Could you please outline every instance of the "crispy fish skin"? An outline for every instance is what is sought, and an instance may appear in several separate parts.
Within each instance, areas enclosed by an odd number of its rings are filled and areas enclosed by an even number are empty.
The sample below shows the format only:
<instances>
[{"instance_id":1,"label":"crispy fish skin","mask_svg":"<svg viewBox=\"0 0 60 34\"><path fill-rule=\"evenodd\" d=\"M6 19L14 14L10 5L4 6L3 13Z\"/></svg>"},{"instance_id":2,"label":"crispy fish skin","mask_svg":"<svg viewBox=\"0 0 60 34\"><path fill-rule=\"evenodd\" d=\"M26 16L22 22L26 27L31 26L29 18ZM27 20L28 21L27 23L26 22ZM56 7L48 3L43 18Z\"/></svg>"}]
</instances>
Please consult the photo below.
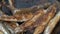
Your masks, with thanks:
<instances>
[{"instance_id":1,"label":"crispy fish skin","mask_svg":"<svg viewBox=\"0 0 60 34\"><path fill-rule=\"evenodd\" d=\"M30 19L34 16L33 15L32 13L27 14L29 13L24 13L26 14L23 13L21 14L19 14L11 16L4 15L0 16L0 20L9 21L25 21Z\"/></svg>"},{"instance_id":2,"label":"crispy fish skin","mask_svg":"<svg viewBox=\"0 0 60 34\"><path fill-rule=\"evenodd\" d=\"M48 25L45 30L44 33L45 34L51 34L52 31L60 19L60 10L55 16L54 18L49 21Z\"/></svg>"},{"instance_id":3,"label":"crispy fish skin","mask_svg":"<svg viewBox=\"0 0 60 34\"><path fill-rule=\"evenodd\" d=\"M36 7L32 8L28 8L18 9L15 10L13 16L9 16L5 15L0 16L0 20L9 21L26 21L32 18L35 14L37 10L40 10ZM27 9L28 9L28 10L27 11Z\"/></svg>"},{"instance_id":4,"label":"crispy fish skin","mask_svg":"<svg viewBox=\"0 0 60 34\"><path fill-rule=\"evenodd\" d=\"M40 23L36 28L33 34L37 34L42 33L47 24L50 20L53 16L54 18L54 16L56 12L56 6L54 5L50 8L52 9L39 20L40 22Z\"/></svg>"}]
</instances>

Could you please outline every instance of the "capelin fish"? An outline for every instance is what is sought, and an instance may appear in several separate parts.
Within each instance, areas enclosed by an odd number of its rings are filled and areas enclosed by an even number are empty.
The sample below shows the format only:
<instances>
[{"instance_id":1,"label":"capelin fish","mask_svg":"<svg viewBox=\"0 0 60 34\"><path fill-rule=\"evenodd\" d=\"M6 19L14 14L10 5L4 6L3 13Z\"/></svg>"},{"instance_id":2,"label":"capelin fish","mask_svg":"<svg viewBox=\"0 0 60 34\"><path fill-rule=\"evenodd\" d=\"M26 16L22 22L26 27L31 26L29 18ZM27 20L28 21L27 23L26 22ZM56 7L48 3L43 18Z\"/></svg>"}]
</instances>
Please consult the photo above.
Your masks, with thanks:
<instances>
[{"instance_id":1,"label":"capelin fish","mask_svg":"<svg viewBox=\"0 0 60 34\"><path fill-rule=\"evenodd\" d=\"M41 34L48 23L54 16L56 12L56 6L57 5L53 4L49 12L47 13L39 19L37 20L35 26L33 27L36 27L34 33L32 34Z\"/></svg>"},{"instance_id":2,"label":"capelin fish","mask_svg":"<svg viewBox=\"0 0 60 34\"><path fill-rule=\"evenodd\" d=\"M16 31L18 29L19 31L19 28L22 30L26 29L27 28L33 24L37 19L38 18L45 14L47 12L43 10L45 9L41 9L39 10L35 13L36 15L30 20L20 25L21 26L17 28L16 27ZM23 29L21 29L21 28L22 28Z\"/></svg>"},{"instance_id":3,"label":"capelin fish","mask_svg":"<svg viewBox=\"0 0 60 34\"><path fill-rule=\"evenodd\" d=\"M44 34L51 34L52 31L60 19L60 10L55 16L55 17L50 20L47 26L44 31Z\"/></svg>"},{"instance_id":4,"label":"capelin fish","mask_svg":"<svg viewBox=\"0 0 60 34\"><path fill-rule=\"evenodd\" d=\"M37 10L40 10L36 8L33 9L29 8L25 8L20 10L15 10L13 14L13 16L2 15L0 18L0 20L11 21L26 21L31 19L35 14ZM28 9L28 10L27 11L27 9ZM15 12L16 12L16 13L15 14Z\"/></svg>"}]
</instances>

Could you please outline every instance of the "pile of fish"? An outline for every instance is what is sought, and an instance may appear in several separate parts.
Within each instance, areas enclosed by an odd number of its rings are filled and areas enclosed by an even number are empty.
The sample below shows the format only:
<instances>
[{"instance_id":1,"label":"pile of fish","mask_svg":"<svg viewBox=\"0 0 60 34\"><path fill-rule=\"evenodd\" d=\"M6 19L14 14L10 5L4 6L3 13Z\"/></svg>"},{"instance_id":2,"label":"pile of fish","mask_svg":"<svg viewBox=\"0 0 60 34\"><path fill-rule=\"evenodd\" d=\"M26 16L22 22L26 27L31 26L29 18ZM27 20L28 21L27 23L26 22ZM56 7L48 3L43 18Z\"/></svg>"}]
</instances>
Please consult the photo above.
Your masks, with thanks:
<instances>
[{"instance_id":1,"label":"pile of fish","mask_svg":"<svg viewBox=\"0 0 60 34\"><path fill-rule=\"evenodd\" d=\"M53 1L53 0L46 0L45 2L44 0L40 0L41 1L36 3L36 5L33 5L31 7L30 6L26 8L26 7L22 8L21 7L20 8L16 8L16 4L19 6L21 6L21 5L18 5L19 3L17 3L17 0L16 0L16 2L14 0L8 0L8 3L5 2L5 0L2 0L0 1L0 34L51 34L52 31L52 32L59 20L60 20L60 5L59 5L60 2L56 0ZM20 0L21 2L19 2L23 4L22 2L24 2L24 1L27 3L28 3L28 0ZM32 1L33 1L33 0L29 1L32 2L34 4ZM34 0L35 2L36 0ZM16 3L16 4L13 3ZM50 2L50 1L52 1ZM38 3L40 3L38 4ZM18 1L19 1L19 0ZM9 4L8 4L9 3Z\"/></svg>"}]
</instances>

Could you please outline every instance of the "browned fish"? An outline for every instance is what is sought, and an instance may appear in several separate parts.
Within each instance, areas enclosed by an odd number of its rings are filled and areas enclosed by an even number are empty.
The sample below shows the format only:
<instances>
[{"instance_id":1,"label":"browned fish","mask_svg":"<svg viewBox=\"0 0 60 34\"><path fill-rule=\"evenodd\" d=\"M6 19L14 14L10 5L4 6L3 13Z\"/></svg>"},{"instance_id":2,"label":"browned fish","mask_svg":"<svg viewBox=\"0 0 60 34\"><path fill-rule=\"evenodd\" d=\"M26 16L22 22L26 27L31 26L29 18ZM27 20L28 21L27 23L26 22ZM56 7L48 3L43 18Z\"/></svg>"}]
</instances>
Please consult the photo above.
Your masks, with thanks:
<instances>
[{"instance_id":1,"label":"browned fish","mask_svg":"<svg viewBox=\"0 0 60 34\"><path fill-rule=\"evenodd\" d=\"M5 15L0 16L0 20L9 21L26 21L32 19L30 18L34 18L32 17L36 15L34 14L38 11L36 10L39 10L39 8L34 8L36 7L32 8L29 8L17 9L13 11L13 16L9 16ZM28 10L27 11L27 9L28 9Z\"/></svg>"},{"instance_id":2,"label":"browned fish","mask_svg":"<svg viewBox=\"0 0 60 34\"><path fill-rule=\"evenodd\" d=\"M50 20L46 28L45 29L44 34L51 34L52 31L60 19L60 10L55 16L54 18Z\"/></svg>"},{"instance_id":3,"label":"browned fish","mask_svg":"<svg viewBox=\"0 0 60 34\"><path fill-rule=\"evenodd\" d=\"M37 21L35 25L36 29L35 28L34 34L37 34L42 33L47 24L50 20L53 16L54 18L54 16L56 12L56 5L54 4L51 8L51 10L46 14Z\"/></svg>"},{"instance_id":4,"label":"browned fish","mask_svg":"<svg viewBox=\"0 0 60 34\"><path fill-rule=\"evenodd\" d=\"M47 12L43 10L45 9L41 9L39 10L35 13L36 15L30 20L20 25L20 29L21 27L23 31L25 29L27 28L33 24L37 19L46 13Z\"/></svg>"}]
</instances>

